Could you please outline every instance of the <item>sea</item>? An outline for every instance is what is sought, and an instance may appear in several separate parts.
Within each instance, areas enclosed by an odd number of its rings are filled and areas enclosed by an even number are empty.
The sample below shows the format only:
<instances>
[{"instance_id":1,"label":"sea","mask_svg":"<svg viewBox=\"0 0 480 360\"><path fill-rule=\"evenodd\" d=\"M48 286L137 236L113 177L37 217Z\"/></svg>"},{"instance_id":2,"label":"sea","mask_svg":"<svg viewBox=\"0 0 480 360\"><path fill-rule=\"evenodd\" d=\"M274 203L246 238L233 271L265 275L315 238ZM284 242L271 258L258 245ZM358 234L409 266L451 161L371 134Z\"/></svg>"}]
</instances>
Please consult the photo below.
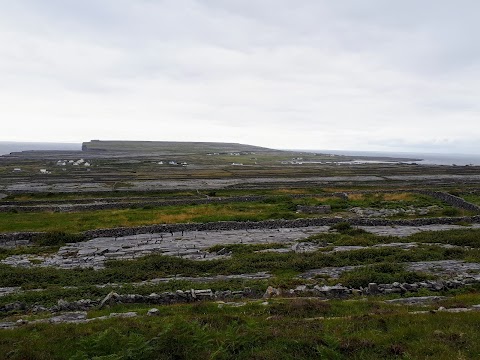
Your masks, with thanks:
<instances>
[{"instance_id":1,"label":"sea","mask_svg":"<svg viewBox=\"0 0 480 360\"><path fill-rule=\"evenodd\" d=\"M0 142L0 155L4 155L9 154L12 152L18 152L32 150L74 150L81 151L82 143L52 143L30 142Z\"/></svg>"},{"instance_id":2,"label":"sea","mask_svg":"<svg viewBox=\"0 0 480 360\"><path fill-rule=\"evenodd\" d=\"M445 153L429 153L407 152L390 152L368 151L340 150L324 150L301 150L304 152L309 152L325 154L342 155L349 156L353 158L356 156L361 157L390 158L409 159L412 161L400 161L407 163L415 163L421 165L445 165L450 166L454 165L461 166L480 166L480 154L459 154L453 153L449 154ZM399 161L390 161L394 163ZM369 161L365 161L365 163L369 163Z\"/></svg>"}]
</instances>

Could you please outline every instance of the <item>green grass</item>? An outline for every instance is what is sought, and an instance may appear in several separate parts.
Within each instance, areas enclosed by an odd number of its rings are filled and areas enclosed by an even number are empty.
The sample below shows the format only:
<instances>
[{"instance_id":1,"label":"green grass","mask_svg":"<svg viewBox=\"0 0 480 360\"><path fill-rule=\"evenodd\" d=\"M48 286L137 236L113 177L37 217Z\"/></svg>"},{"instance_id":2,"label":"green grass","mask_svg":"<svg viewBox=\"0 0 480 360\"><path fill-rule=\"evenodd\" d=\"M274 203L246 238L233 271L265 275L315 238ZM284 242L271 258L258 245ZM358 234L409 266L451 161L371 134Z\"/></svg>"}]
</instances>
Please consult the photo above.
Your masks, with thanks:
<instances>
[{"instance_id":1,"label":"green grass","mask_svg":"<svg viewBox=\"0 0 480 360\"><path fill-rule=\"evenodd\" d=\"M456 259L470 259L476 261L480 261L480 252L457 249L446 249L435 246L426 246L406 251L396 248L379 248L333 253L324 253L320 251L302 254L294 253L266 253L236 252L230 259L207 261L197 261L159 255L153 255L133 260L119 260L107 262L105 269L99 270L85 269L63 270L52 268L18 268L0 264L0 286L21 286L25 288L44 288L50 285L67 286L77 286L101 284L112 282L133 282L180 274L188 276L241 274L264 271L277 272L301 272L312 269L331 266L362 265L376 264L387 262L391 263Z\"/></svg>"},{"instance_id":2,"label":"green grass","mask_svg":"<svg viewBox=\"0 0 480 360\"><path fill-rule=\"evenodd\" d=\"M296 205L331 205L334 212L344 212L352 206L373 206L378 200L377 196L369 196L359 195L348 201L333 197L327 197L320 195L306 198L294 199L286 195L284 196L271 196L262 201L250 202L215 203L211 204L134 208L118 210L104 210L62 213L63 212L11 213L0 213L0 232L33 231L46 231L74 233L92 229L137 226L167 223L232 221L258 221L270 219L292 219L304 217L324 216L326 215L302 214L296 214ZM413 204L422 205L436 203L433 199L424 197L416 194L412 195L408 194L397 194L401 199L405 199ZM406 206L392 194L380 194L382 199L395 199L384 202L379 200L378 206L384 207L395 206ZM455 216L465 214L454 208L444 207L444 211L436 215Z\"/></svg>"},{"instance_id":3,"label":"green grass","mask_svg":"<svg viewBox=\"0 0 480 360\"><path fill-rule=\"evenodd\" d=\"M0 358L11 359L272 359L472 359L480 357L480 344L477 339L480 328L480 312L451 314L442 312L413 315L408 311L470 306L480 303L479 286L434 293L423 291L419 295L447 295L451 297L439 303L425 306L399 306L381 301L398 295L325 301L314 298L274 298L265 306L260 301L242 300L248 304L237 308L226 306L221 308L211 302L166 306L155 305L160 311L160 317L146 317L146 312L152 305L120 304L110 308L89 310L89 318L106 315L112 312L138 311L139 318L96 321L85 324L38 324L0 331ZM480 262L479 230L469 229L421 233L405 238L381 237L344 226L337 226L339 232L314 235L307 240L338 245L371 245L396 241L416 241L423 244L409 251L393 248L376 248L330 254L319 251L311 253L256 253L257 250L281 247L281 244L244 245L238 244L212 247L209 251L217 251L224 247L233 254L230 259L201 262L157 255L126 261L110 261L104 270L81 269L69 270L46 268L15 268L0 264L0 286L20 286L26 289L46 289L40 292L29 291L0 298L0 305L17 301L30 305L37 304L52 306L61 298L71 302L82 298L99 299L112 290L122 293L148 294L185 289L239 290L248 287L258 294L262 294L268 285L289 289L309 282L295 277L303 271L328 266L366 265L353 271L346 272L333 282L356 287L365 286L369 283L411 282L429 279L426 275L406 271L399 262L453 259L469 259ZM199 284L180 280L152 285L97 288L95 284L126 283L179 274L192 276L249 273L265 270L275 275L271 279L256 281L233 280ZM34 319L44 315L26 314L20 311L2 315L2 321L15 321L19 319ZM15 250L4 250L10 255L13 251L39 253L57 249L39 245ZM429 244L434 242L468 245L474 249L445 249ZM64 239L68 234L54 234L42 240L49 243ZM77 286L66 289L62 286Z\"/></svg>"},{"instance_id":4,"label":"green grass","mask_svg":"<svg viewBox=\"0 0 480 360\"><path fill-rule=\"evenodd\" d=\"M118 306L108 311L138 311L141 317L128 319L113 319L76 325L70 324L53 325L49 324L24 326L11 331L3 331L0 340L0 353L7 359L218 359L441 359L476 359L480 354L480 345L477 338L480 321L480 312L452 314L444 313L418 315L408 314L409 309L372 300L362 301L333 301L325 302L312 299L294 299L290 300L272 300L267 307L255 302L239 308L224 307L219 309L216 304L206 303L160 307L161 317L145 317L147 306ZM465 296L457 296L456 301L461 303ZM92 315L96 316L109 313L104 311Z\"/></svg>"},{"instance_id":5,"label":"green grass","mask_svg":"<svg viewBox=\"0 0 480 360\"><path fill-rule=\"evenodd\" d=\"M293 218L300 217L295 214L294 207L291 202L281 202L277 203L242 203L172 206L158 208L90 211L69 213L46 212L32 213L0 213L0 232L31 231L55 231L72 233L101 228L109 228L125 226L136 226L167 223L226 221L255 221L280 218Z\"/></svg>"},{"instance_id":6,"label":"green grass","mask_svg":"<svg viewBox=\"0 0 480 360\"><path fill-rule=\"evenodd\" d=\"M454 194L458 196L469 202L473 203L477 205L480 205L480 194L476 193L461 193L457 194Z\"/></svg>"},{"instance_id":7,"label":"green grass","mask_svg":"<svg viewBox=\"0 0 480 360\"><path fill-rule=\"evenodd\" d=\"M438 243L454 245L459 246L466 246L474 248L480 248L480 229L457 229L455 230L450 230L445 232L435 231L423 232L412 235L408 237L409 241L415 242L432 243Z\"/></svg>"},{"instance_id":8,"label":"green grass","mask_svg":"<svg viewBox=\"0 0 480 360\"><path fill-rule=\"evenodd\" d=\"M416 234L406 238L384 237L371 234L347 234L329 233L313 236L308 240L335 245L370 245L401 241L409 242L417 241L425 244L407 251L397 248L370 248L353 251L330 253L319 251L308 253L256 253L257 250L282 247L281 244L244 245L240 244L213 247L209 251L216 251L223 247L232 253L232 258L209 261L197 261L159 255L153 255L133 260L115 260L106 263L106 268L101 270L85 269L64 270L52 268L17 268L0 264L0 286L21 286L27 289L38 288L47 288L51 286L85 286L110 283L133 282L175 275L193 276L238 274L265 271L275 274L283 281L307 270L331 266L394 264L406 262L458 259L473 261L480 261L480 251L478 242L480 230L464 229L441 232L428 232ZM26 253L37 254L55 251L57 247L32 246L15 250L2 250L3 256ZM473 246L472 250L459 248L447 249L428 244L433 242L450 243ZM404 274L400 269L393 271L379 267L375 271L386 274L395 273L399 282Z\"/></svg>"},{"instance_id":9,"label":"green grass","mask_svg":"<svg viewBox=\"0 0 480 360\"><path fill-rule=\"evenodd\" d=\"M389 284L394 282L407 283L412 283L432 279L432 276L428 276L417 272L406 271L402 265L393 263L379 263L381 264L371 265L342 273L338 281L339 282L346 286L357 288L368 286L369 283Z\"/></svg>"}]
</instances>

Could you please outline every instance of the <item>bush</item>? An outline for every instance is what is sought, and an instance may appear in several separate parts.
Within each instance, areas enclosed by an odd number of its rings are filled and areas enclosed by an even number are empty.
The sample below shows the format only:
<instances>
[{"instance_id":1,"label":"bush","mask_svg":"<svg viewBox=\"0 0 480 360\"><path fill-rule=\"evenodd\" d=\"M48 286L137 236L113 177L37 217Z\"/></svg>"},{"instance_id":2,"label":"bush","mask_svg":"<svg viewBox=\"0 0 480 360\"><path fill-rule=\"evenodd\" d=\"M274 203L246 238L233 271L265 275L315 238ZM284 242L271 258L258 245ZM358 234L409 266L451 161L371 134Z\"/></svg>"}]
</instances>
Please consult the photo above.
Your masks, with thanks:
<instances>
[{"instance_id":1,"label":"bush","mask_svg":"<svg viewBox=\"0 0 480 360\"><path fill-rule=\"evenodd\" d=\"M311 317L323 316L327 314L331 311L331 305L327 302L318 299L299 298L283 302L275 302L270 305L269 311L271 315L294 317L300 318Z\"/></svg>"},{"instance_id":2,"label":"bush","mask_svg":"<svg viewBox=\"0 0 480 360\"><path fill-rule=\"evenodd\" d=\"M460 212L458 209L454 208L447 208L443 210L442 214L446 216L453 217L453 216L457 216L461 213Z\"/></svg>"},{"instance_id":3,"label":"bush","mask_svg":"<svg viewBox=\"0 0 480 360\"><path fill-rule=\"evenodd\" d=\"M33 241L36 245L43 246L59 246L64 245L67 243L71 243L80 242L85 240L84 236L79 234L68 234L64 232L49 232L41 234L34 236Z\"/></svg>"},{"instance_id":4,"label":"bush","mask_svg":"<svg viewBox=\"0 0 480 360\"><path fill-rule=\"evenodd\" d=\"M336 230L339 232L344 232L352 229L352 226L347 222L340 222L330 227L330 230Z\"/></svg>"},{"instance_id":5,"label":"bush","mask_svg":"<svg viewBox=\"0 0 480 360\"><path fill-rule=\"evenodd\" d=\"M342 234L350 235L353 236L365 234L367 233L365 230L357 228L353 228L349 223L345 222L340 222L330 227L330 230L335 230Z\"/></svg>"}]
</instances>

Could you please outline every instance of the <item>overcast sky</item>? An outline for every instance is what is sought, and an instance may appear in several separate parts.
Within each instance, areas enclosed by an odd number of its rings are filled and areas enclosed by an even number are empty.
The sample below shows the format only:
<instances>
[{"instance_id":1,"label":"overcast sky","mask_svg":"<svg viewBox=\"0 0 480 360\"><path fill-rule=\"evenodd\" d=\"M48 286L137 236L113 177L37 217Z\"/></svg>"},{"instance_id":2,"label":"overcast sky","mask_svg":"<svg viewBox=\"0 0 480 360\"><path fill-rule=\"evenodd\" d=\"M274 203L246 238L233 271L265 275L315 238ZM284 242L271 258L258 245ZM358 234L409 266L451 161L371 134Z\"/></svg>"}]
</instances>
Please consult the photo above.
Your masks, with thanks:
<instances>
[{"instance_id":1,"label":"overcast sky","mask_svg":"<svg viewBox=\"0 0 480 360\"><path fill-rule=\"evenodd\" d=\"M278 148L311 149L335 149L480 153L480 0L342 0L0 0L0 141L33 141L78 142L91 139L210 141L239 142Z\"/></svg>"}]
</instances>

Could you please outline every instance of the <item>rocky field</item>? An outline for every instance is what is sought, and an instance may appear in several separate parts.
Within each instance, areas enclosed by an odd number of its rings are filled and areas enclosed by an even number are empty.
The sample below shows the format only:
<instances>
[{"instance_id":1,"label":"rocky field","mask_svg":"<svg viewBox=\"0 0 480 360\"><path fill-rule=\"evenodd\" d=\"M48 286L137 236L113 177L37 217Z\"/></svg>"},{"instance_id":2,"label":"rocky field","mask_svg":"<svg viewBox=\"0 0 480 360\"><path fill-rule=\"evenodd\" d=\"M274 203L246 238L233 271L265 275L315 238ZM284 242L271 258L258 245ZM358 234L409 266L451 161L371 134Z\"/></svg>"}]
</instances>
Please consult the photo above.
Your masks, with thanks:
<instances>
[{"instance_id":1,"label":"rocky field","mask_svg":"<svg viewBox=\"0 0 480 360\"><path fill-rule=\"evenodd\" d=\"M86 144L83 152L20 153L0 158L0 358L11 359L320 359L475 359L480 357L480 206L477 195L480 173L476 167L420 166L401 161L382 164L340 164L352 159L323 155L292 153L228 143L217 147L212 143L148 145L94 142Z\"/></svg>"}]
</instances>

